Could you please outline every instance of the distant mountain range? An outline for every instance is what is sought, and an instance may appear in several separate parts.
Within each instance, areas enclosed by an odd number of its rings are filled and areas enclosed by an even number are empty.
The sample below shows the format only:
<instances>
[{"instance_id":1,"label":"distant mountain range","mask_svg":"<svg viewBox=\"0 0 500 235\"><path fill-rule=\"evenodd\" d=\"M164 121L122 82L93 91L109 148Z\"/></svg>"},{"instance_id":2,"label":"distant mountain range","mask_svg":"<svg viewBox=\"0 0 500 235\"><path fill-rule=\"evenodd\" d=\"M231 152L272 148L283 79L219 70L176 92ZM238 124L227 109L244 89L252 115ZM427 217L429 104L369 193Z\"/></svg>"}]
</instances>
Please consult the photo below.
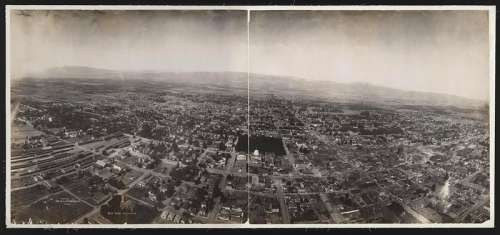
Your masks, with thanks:
<instances>
[{"instance_id":1,"label":"distant mountain range","mask_svg":"<svg viewBox=\"0 0 500 235\"><path fill-rule=\"evenodd\" d=\"M374 103L388 105L419 105L442 106L471 107L482 107L486 105L486 101L475 100L457 96L427 92L409 91L356 82L352 83L343 83L328 81L307 81L299 78L280 76L274 76L258 74L250 74L250 94L257 98L270 94L292 98L299 98L322 99L339 102L353 102ZM171 82L188 84L194 86L198 85L223 87L227 89L246 89L248 84L248 73L234 72L181 72L183 73L148 71L120 71L87 67L73 66L66 66L49 69L42 73L30 75L34 78L67 78L90 79L138 79L153 80L159 82Z\"/></svg>"},{"instance_id":2,"label":"distant mountain range","mask_svg":"<svg viewBox=\"0 0 500 235\"><path fill-rule=\"evenodd\" d=\"M254 75L251 81L251 92L258 94L267 92L271 93L275 92L279 93L281 91L289 96L296 96L315 97L342 102L352 102L375 103L389 105L420 105L443 106L472 107L482 107L488 103L486 101L476 100L453 95L435 93L431 92L411 91L392 88L365 83L358 82L348 83L344 83L328 81L307 81L302 79L298 79L283 77L273 77L265 75Z\"/></svg>"}]
</instances>

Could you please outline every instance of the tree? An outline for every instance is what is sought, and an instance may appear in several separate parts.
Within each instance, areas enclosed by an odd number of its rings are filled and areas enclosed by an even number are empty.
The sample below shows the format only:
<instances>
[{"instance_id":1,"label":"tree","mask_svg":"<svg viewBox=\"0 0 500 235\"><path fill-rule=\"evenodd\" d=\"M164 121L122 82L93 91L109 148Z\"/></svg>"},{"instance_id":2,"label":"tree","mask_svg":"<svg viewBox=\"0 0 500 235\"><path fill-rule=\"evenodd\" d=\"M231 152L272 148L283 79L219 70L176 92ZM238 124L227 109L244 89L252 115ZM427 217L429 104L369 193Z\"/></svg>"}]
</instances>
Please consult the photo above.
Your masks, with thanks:
<instances>
[{"instance_id":1,"label":"tree","mask_svg":"<svg viewBox=\"0 0 500 235\"><path fill-rule=\"evenodd\" d=\"M179 148L175 141L175 139L172 145L172 150L175 154L176 153L179 151Z\"/></svg>"},{"instance_id":2,"label":"tree","mask_svg":"<svg viewBox=\"0 0 500 235\"><path fill-rule=\"evenodd\" d=\"M166 197L170 198L175 192L175 188L173 184L168 184L167 186L167 190L165 194Z\"/></svg>"}]
</instances>

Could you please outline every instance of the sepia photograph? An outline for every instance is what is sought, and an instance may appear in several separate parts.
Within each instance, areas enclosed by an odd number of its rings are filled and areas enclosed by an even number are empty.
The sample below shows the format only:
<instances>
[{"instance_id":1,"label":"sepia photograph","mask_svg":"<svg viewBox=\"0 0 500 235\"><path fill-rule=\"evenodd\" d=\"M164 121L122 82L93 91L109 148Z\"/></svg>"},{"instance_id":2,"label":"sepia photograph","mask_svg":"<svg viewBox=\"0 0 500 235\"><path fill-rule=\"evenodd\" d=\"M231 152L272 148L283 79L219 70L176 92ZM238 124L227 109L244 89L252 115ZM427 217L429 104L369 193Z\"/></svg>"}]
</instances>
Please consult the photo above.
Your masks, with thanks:
<instances>
[{"instance_id":1,"label":"sepia photograph","mask_svg":"<svg viewBox=\"0 0 500 235\"><path fill-rule=\"evenodd\" d=\"M494 227L495 6L445 6L423 7L373 6L300 7L256 6L197 7L137 6L10 6L6 10L7 47L6 102L6 223L9 228L293 228L450 227Z\"/></svg>"}]
</instances>

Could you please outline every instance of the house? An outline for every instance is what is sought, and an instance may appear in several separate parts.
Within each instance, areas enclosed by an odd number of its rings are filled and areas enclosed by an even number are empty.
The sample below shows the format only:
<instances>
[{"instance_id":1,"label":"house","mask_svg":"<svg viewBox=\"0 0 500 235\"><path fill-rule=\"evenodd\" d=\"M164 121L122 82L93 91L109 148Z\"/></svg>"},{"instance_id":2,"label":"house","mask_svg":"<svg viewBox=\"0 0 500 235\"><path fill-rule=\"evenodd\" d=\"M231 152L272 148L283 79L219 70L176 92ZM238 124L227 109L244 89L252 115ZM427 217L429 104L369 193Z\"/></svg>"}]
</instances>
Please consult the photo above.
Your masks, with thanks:
<instances>
[{"instance_id":1,"label":"house","mask_svg":"<svg viewBox=\"0 0 500 235\"><path fill-rule=\"evenodd\" d=\"M241 154L237 156L237 160L242 161L246 161L246 155Z\"/></svg>"},{"instance_id":2,"label":"house","mask_svg":"<svg viewBox=\"0 0 500 235\"><path fill-rule=\"evenodd\" d=\"M96 164L98 167L103 168L107 165L106 164L105 162L101 160L97 160L95 164Z\"/></svg>"},{"instance_id":3,"label":"house","mask_svg":"<svg viewBox=\"0 0 500 235\"><path fill-rule=\"evenodd\" d=\"M115 164L114 163L112 167L113 171L118 172L122 171L122 167Z\"/></svg>"},{"instance_id":4,"label":"house","mask_svg":"<svg viewBox=\"0 0 500 235\"><path fill-rule=\"evenodd\" d=\"M163 211L160 216L161 219L167 219L168 214L169 215L168 211Z\"/></svg>"},{"instance_id":5,"label":"house","mask_svg":"<svg viewBox=\"0 0 500 235\"><path fill-rule=\"evenodd\" d=\"M153 192L149 191L148 194L150 200L153 201L157 201L157 197Z\"/></svg>"}]
</instances>

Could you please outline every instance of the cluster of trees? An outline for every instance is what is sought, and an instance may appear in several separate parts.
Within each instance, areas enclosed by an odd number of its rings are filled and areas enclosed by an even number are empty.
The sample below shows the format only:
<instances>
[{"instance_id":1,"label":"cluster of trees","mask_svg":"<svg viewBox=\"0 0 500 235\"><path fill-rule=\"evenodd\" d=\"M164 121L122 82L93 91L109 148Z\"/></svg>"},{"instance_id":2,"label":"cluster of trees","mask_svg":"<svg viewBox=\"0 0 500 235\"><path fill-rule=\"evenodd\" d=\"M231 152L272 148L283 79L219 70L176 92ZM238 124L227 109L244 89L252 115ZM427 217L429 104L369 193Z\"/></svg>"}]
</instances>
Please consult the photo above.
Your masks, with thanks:
<instances>
[{"instance_id":1,"label":"cluster of trees","mask_svg":"<svg viewBox=\"0 0 500 235\"><path fill-rule=\"evenodd\" d=\"M126 189L127 187L122 181L118 179L113 177L108 180L108 183L114 187L121 190Z\"/></svg>"},{"instance_id":2,"label":"cluster of trees","mask_svg":"<svg viewBox=\"0 0 500 235\"><path fill-rule=\"evenodd\" d=\"M195 159L194 164L190 164L185 167L177 167L173 169L170 173L171 177L176 180L193 181L195 177L197 177L200 171L200 170L196 165L197 159L196 161Z\"/></svg>"}]
</instances>

